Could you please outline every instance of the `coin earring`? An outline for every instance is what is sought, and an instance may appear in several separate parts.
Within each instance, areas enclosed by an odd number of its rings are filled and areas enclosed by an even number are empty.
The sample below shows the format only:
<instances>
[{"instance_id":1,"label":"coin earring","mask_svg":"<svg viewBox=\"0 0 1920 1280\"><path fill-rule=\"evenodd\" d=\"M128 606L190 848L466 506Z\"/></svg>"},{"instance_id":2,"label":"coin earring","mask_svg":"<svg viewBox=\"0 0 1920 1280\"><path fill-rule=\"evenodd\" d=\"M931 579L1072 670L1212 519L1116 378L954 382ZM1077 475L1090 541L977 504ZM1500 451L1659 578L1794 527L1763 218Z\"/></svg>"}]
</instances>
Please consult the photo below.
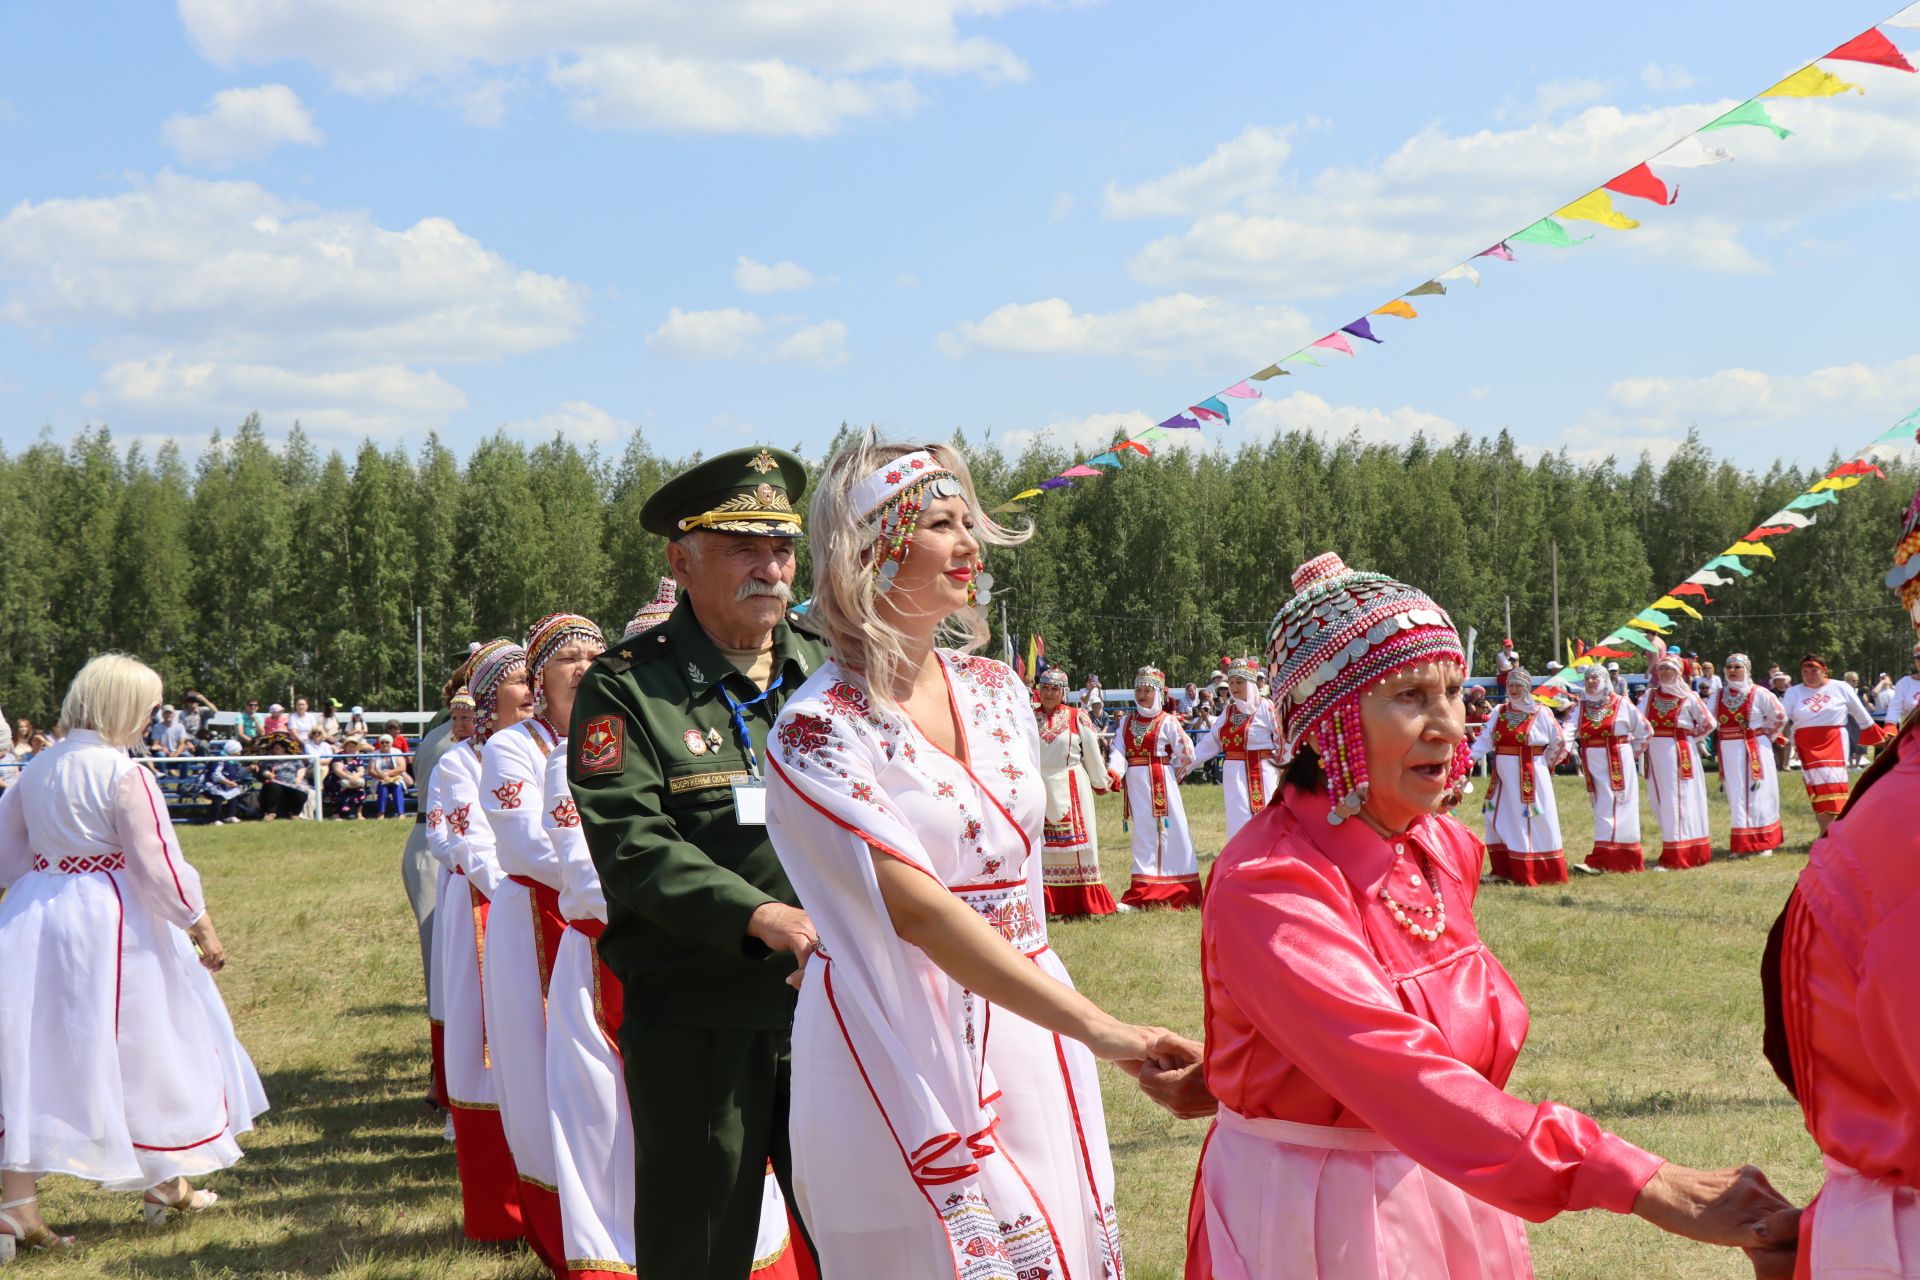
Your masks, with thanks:
<instances>
[{"instance_id":1,"label":"coin earring","mask_svg":"<svg viewBox=\"0 0 1920 1280\"><path fill-rule=\"evenodd\" d=\"M985 606L990 603L995 580L992 574L985 570L984 560L976 561L973 574L968 580L968 606Z\"/></svg>"}]
</instances>

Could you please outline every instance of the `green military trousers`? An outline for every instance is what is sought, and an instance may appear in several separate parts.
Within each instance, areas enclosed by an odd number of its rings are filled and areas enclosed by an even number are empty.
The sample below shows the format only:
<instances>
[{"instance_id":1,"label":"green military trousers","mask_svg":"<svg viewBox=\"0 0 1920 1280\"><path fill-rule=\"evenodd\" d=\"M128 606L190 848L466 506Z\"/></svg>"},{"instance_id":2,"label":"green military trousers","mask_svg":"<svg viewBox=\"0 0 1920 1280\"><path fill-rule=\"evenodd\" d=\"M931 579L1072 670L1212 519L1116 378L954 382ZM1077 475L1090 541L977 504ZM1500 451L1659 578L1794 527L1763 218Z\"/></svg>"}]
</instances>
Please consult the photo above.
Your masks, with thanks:
<instances>
[{"instance_id":1,"label":"green military trousers","mask_svg":"<svg viewBox=\"0 0 1920 1280\"><path fill-rule=\"evenodd\" d=\"M639 1280L746 1280L752 1267L769 1157L795 1222L800 1217L793 1191L788 1115L791 1092L790 1031L700 1028L640 1022L628 1016L619 1032L633 1123L635 1151L635 1244ZM807 1247L797 1233L791 1247Z\"/></svg>"}]
</instances>

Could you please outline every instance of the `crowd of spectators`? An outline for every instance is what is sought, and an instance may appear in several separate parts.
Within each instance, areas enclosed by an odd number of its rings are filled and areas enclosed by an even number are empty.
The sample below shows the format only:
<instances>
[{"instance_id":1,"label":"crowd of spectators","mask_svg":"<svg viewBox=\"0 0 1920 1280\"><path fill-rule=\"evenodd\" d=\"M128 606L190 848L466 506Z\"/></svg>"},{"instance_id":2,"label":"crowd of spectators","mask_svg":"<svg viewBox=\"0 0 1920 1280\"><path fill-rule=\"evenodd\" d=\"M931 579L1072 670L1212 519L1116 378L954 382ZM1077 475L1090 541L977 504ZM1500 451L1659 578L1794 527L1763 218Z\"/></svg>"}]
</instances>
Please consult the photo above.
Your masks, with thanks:
<instances>
[{"instance_id":1,"label":"crowd of spectators","mask_svg":"<svg viewBox=\"0 0 1920 1280\"><path fill-rule=\"evenodd\" d=\"M173 800L189 802L204 800L210 824L233 824L244 820L404 818L414 781L410 772L412 747L399 721L387 720L378 733L372 732L361 706L352 707L343 721L338 703L330 700L317 713L306 698L295 699L292 712L276 702L262 710L258 699L248 699L233 725L217 726L218 707L195 688L187 688L178 706L168 703L154 709L150 725L132 753L154 771ZM24 717L7 725L0 713L0 789L10 786L26 763L62 735L57 725L41 730Z\"/></svg>"}]
</instances>

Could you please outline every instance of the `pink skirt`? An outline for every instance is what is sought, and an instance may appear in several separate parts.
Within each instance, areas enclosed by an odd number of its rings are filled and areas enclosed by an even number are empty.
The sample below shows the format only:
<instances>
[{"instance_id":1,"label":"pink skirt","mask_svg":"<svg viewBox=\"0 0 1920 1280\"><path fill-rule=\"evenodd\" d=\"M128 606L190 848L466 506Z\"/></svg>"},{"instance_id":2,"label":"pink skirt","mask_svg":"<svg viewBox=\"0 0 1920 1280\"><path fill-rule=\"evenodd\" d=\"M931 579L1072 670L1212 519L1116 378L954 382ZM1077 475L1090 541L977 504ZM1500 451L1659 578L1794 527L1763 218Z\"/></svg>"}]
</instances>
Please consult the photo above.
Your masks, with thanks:
<instances>
[{"instance_id":1,"label":"pink skirt","mask_svg":"<svg viewBox=\"0 0 1920 1280\"><path fill-rule=\"evenodd\" d=\"M1804 1220L1796 1275L1817 1280L1893 1280L1920 1275L1920 1190L1865 1176L1823 1155L1828 1178L1808 1214L1812 1220L1810 1244Z\"/></svg>"},{"instance_id":2,"label":"pink skirt","mask_svg":"<svg viewBox=\"0 0 1920 1280\"><path fill-rule=\"evenodd\" d=\"M1214 1280L1531 1280L1533 1273L1523 1221L1477 1199L1417 1164L1370 1130L1316 1126L1278 1120L1245 1118L1221 1107L1201 1161L1198 1192L1204 1203L1206 1244Z\"/></svg>"}]
</instances>

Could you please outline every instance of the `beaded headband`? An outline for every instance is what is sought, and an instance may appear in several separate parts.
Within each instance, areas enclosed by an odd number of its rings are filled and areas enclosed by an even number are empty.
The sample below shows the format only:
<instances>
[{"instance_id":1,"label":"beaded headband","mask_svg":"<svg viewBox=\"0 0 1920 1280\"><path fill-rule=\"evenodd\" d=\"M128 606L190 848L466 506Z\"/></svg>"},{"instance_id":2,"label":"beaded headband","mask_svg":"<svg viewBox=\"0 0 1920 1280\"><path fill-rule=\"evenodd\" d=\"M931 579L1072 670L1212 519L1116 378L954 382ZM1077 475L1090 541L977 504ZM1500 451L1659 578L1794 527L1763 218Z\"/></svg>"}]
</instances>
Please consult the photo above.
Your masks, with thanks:
<instances>
[{"instance_id":1,"label":"beaded headband","mask_svg":"<svg viewBox=\"0 0 1920 1280\"><path fill-rule=\"evenodd\" d=\"M1134 682L1134 688L1149 687L1164 690L1166 686L1166 680L1163 670L1150 666L1144 666L1138 669Z\"/></svg>"},{"instance_id":2,"label":"beaded headband","mask_svg":"<svg viewBox=\"0 0 1920 1280\"><path fill-rule=\"evenodd\" d=\"M487 643L474 655L469 685L475 701L478 719L474 738L482 744L493 731L499 688L509 676L526 668L526 650L503 637Z\"/></svg>"},{"instance_id":3,"label":"beaded headband","mask_svg":"<svg viewBox=\"0 0 1920 1280\"><path fill-rule=\"evenodd\" d=\"M1291 579L1296 594L1278 611L1268 633L1267 660L1287 746L1310 740L1324 765L1335 802L1328 819L1335 824L1358 812L1369 788L1359 709L1361 692L1405 667L1445 660L1464 666L1464 652L1449 615L1422 591L1382 574L1353 571L1331 551L1310 559L1296 569ZM1471 751L1463 738L1455 747L1449 778L1452 790L1464 794Z\"/></svg>"},{"instance_id":4,"label":"beaded headband","mask_svg":"<svg viewBox=\"0 0 1920 1280\"><path fill-rule=\"evenodd\" d=\"M1237 677L1247 679L1250 683L1257 678L1258 672L1257 661L1251 656L1244 656L1233 659L1228 665L1225 674L1228 679Z\"/></svg>"},{"instance_id":5,"label":"beaded headband","mask_svg":"<svg viewBox=\"0 0 1920 1280\"><path fill-rule=\"evenodd\" d=\"M1036 685L1042 687L1056 687L1064 689L1070 685L1066 671L1062 668L1057 666L1050 666L1040 674L1036 681Z\"/></svg>"},{"instance_id":6,"label":"beaded headband","mask_svg":"<svg viewBox=\"0 0 1920 1280\"><path fill-rule=\"evenodd\" d=\"M473 710L477 707L474 698L470 689L463 685L456 692L449 703L449 708L455 710Z\"/></svg>"},{"instance_id":7,"label":"beaded headband","mask_svg":"<svg viewBox=\"0 0 1920 1280\"><path fill-rule=\"evenodd\" d=\"M561 612L547 615L529 627L524 647L536 701L542 698L544 666L564 647L576 639L605 646L604 636L597 625L584 616Z\"/></svg>"},{"instance_id":8,"label":"beaded headband","mask_svg":"<svg viewBox=\"0 0 1920 1280\"><path fill-rule=\"evenodd\" d=\"M630 636L639 634L665 622L677 605L678 595L678 585L676 579L669 577L661 577L655 598L638 610L626 626L625 634Z\"/></svg>"},{"instance_id":9,"label":"beaded headband","mask_svg":"<svg viewBox=\"0 0 1920 1280\"><path fill-rule=\"evenodd\" d=\"M871 526L879 547L871 561L871 573L880 591L888 591L904 559L922 514L933 500L966 496L957 476L928 450L921 449L895 458L854 486L849 495L848 508L861 513L860 524ZM984 605L990 602L993 576L981 569L969 581L969 604Z\"/></svg>"}]
</instances>

